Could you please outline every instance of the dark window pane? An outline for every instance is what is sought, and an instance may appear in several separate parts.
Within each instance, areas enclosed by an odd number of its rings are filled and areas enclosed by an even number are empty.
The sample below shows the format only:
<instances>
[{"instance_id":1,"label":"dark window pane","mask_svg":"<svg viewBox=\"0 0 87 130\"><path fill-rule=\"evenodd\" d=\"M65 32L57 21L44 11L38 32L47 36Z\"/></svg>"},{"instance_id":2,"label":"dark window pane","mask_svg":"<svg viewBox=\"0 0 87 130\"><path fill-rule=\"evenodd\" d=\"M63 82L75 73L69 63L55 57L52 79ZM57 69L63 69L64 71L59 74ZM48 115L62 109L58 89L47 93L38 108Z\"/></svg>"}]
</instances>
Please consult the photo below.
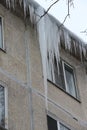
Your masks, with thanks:
<instances>
[{"instance_id":1,"label":"dark window pane","mask_svg":"<svg viewBox=\"0 0 87 130\"><path fill-rule=\"evenodd\" d=\"M64 78L63 74L62 61L60 59L59 66L59 73L58 70L57 63L55 59L54 64L54 70L55 80L55 84L56 84L60 87L64 89L65 89Z\"/></svg>"},{"instance_id":2,"label":"dark window pane","mask_svg":"<svg viewBox=\"0 0 87 130\"><path fill-rule=\"evenodd\" d=\"M57 130L57 121L52 118L48 116L47 117L48 130Z\"/></svg>"},{"instance_id":3,"label":"dark window pane","mask_svg":"<svg viewBox=\"0 0 87 130\"><path fill-rule=\"evenodd\" d=\"M4 87L0 86L0 125L5 126L5 102L4 91Z\"/></svg>"}]
</instances>

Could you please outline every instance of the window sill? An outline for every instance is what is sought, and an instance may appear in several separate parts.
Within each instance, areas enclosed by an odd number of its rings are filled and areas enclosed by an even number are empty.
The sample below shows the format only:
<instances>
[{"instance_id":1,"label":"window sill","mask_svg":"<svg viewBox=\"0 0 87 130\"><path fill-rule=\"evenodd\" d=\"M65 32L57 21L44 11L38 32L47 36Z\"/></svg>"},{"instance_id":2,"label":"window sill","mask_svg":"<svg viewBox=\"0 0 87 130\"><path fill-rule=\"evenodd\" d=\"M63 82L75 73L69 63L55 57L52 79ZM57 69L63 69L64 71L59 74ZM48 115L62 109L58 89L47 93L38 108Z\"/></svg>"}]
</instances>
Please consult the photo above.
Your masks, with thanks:
<instances>
[{"instance_id":1,"label":"window sill","mask_svg":"<svg viewBox=\"0 0 87 130\"><path fill-rule=\"evenodd\" d=\"M7 130L7 129L1 126L0 125L0 130Z\"/></svg>"},{"instance_id":2,"label":"window sill","mask_svg":"<svg viewBox=\"0 0 87 130\"><path fill-rule=\"evenodd\" d=\"M6 49L2 48L0 48L0 51L4 52L5 53L6 53Z\"/></svg>"},{"instance_id":3,"label":"window sill","mask_svg":"<svg viewBox=\"0 0 87 130\"><path fill-rule=\"evenodd\" d=\"M77 98L75 98L75 97L71 95L62 88L60 87L59 86L48 79L46 80L61 90L66 94L70 96L70 97L74 99L80 103L81 103L81 100Z\"/></svg>"}]
</instances>

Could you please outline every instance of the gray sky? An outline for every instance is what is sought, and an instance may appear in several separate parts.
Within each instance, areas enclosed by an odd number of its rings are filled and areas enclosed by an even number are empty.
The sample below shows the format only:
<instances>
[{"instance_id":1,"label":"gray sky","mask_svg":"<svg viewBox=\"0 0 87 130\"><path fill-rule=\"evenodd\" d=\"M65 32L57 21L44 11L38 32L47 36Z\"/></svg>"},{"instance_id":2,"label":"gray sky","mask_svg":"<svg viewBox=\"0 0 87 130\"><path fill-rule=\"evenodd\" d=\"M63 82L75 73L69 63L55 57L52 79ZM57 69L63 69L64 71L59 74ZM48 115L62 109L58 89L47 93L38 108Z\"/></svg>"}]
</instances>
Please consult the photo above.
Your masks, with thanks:
<instances>
[{"instance_id":1,"label":"gray sky","mask_svg":"<svg viewBox=\"0 0 87 130\"><path fill-rule=\"evenodd\" d=\"M87 42L87 35L86 35L80 32L83 31L86 29L87 29L87 14L86 16L87 12L87 0L74 0L74 8L72 5L70 8L70 18L67 18L66 23L65 21L64 25L75 34L80 37L83 41ZM64 19L67 14L67 4L66 0L61 0L54 6L53 6L49 12L50 13L56 17L60 22L63 22ZM46 9L51 5L54 0L35 0L40 4Z\"/></svg>"}]
</instances>

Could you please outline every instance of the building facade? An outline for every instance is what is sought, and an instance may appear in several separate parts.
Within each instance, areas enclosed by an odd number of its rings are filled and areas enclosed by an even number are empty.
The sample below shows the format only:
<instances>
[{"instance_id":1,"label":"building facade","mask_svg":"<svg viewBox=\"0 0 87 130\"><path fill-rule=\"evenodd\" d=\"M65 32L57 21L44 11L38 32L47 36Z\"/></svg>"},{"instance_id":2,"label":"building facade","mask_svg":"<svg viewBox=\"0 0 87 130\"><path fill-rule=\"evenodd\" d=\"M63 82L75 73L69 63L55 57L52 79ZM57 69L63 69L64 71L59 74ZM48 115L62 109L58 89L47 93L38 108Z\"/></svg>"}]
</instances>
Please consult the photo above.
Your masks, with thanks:
<instances>
[{"instance_id":1,"label":"building facade","mask_svg":"<svg viewBox=\"0 0 87 130\"><path fill-rule=\"evenodd\" d=\"M24 15L23 10L19 3L20 2L16 3L15 10L13 9L13 5L10 0L8 1L6 6L6 1L1 1L0 4L0 64L0 130L6 129L11 130L71 130L87 130L87 84L86 51L86 45L82 41L69 31L66 29L61 27L60 35L57 35L61 39L57 43L57 45L60 41L61 47L53 45L55 41L56 42L56 35L55 35L58 30L55 31L54 24L47 24L48 29L56 33L50 34L49 31L44 34L44 26L39 26L37 31L32 21L33 19L35 22L33 15L31 15L33 8L29 7L29 14L26 13L26 20ZM51 16L50 16L52 23L60 24ZM31 5L35 7L37 6L35 2L27 4L28 6ZM45 39L47 39L49 47L45 45ZM68 31L67 37L64 41L65 36ZM49 39L49 33L53 39ZM38 35L37 32L39 30L41 31ZM70 45L66 42L71 41ZM49 41L52 42L53 44L49 44ZM45 50L47 49L47 56ZM42 25L42 20L41 23L37 23ZM50 23L49 19L47 23ZM43 45L40 43L42 41ZM45 66L47 63L47 67Z\"/></svg>"}]
</instances>

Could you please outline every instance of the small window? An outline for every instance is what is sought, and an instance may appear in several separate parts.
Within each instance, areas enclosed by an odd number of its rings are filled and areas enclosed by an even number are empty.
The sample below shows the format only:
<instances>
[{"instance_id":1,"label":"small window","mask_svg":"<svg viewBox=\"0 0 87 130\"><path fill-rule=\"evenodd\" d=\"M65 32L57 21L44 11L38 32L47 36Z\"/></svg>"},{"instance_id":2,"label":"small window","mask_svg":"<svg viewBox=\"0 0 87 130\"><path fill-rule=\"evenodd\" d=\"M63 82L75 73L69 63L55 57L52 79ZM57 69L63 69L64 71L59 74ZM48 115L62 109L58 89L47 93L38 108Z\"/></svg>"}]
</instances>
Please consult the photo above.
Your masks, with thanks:
<instances>
[{"instance_id":1,"label":"small window","mask_svg":"<svg viewBox=\"0 0 87 130\"><path fill-rule=\"evenodd\" d=\"M5 93L4 86L3 88L0 84L0 125L4 127L5 127Z\"/></svg>"},{"instance_id":2,"label":"small window","mask_svg":"<svg viewBox=\"0 0 87 130\"><path fill-rule=\"evenodd\" d=\"M73 68L67 64L63 62L63 67L64 71L63 69L64 73L64 78L66 90L68 93L75 97L77 97L76 88L75 81L75 77L74 73L75 75Z\"/></svg>"},{"instance_id":3,"label":"small window","mask_svg":"<svg viewBox=\"0 0 87 130\"><path fill-rule=\"evenodd\" d=\"M54 61L54 78L51 76L52 77L51 80L51 81L66 92L72 96L78 99L79 99L78 91L76 85L76 81L74 68L62 60L60 60L59 64L58 62L59 66L58 66L57 65L56 58ZM58 67L59 67L59 71L58 72Z\"/></svg>"},{"instance_id":4,"label":"small window","mask_svg":"<svg viewBox=\"0 0 87 130\"><path fill-rule=\"evenodd\" d=\"M59 121L56 120L49 116L47 116L47 122L48 130L72 130L69 128Z\"/></svg>"},{"instance_id":5,"label":"small window","mask_svg":"<svg viewBox=\"0 0 87 130\"><path fill-rule=\"evenodd\" d=\"M3 48L3 31L2 22L2 18L0 16L0 48L4 49Z\"/></svg>"}]
</instances>

